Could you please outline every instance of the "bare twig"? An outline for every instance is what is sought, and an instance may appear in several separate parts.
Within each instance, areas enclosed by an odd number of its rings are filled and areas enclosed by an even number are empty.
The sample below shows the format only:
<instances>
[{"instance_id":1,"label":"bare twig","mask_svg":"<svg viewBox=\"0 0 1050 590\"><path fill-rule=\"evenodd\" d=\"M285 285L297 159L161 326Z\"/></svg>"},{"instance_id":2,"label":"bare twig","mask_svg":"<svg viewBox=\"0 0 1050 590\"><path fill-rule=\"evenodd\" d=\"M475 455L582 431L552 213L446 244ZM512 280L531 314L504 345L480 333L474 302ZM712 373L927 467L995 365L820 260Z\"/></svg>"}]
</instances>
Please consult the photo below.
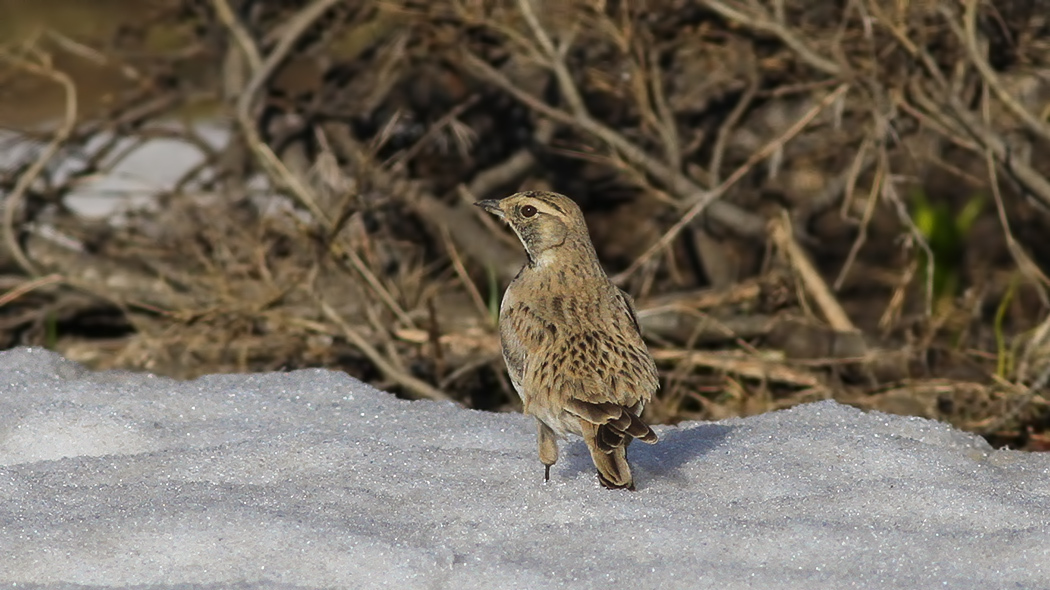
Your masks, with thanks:
<instances>
[{"instance_id":1,"label":"bare twig","mask_svg":"<svg viewBox=\"0 0 1050 590\"><path fill-rule=\"evenodd\" d=\"M46 36L60 47L71 54L99 65L113 65L111 60L99 51L53 29L43 31ZM143 81L145 78L139 70L127 62L119 63L119 68L122 74L132 80Z\"/></svg>"},{"instance_id":2,"label":"bare twig","mask_svg":"<svg viewBox=\"0 0 1050 590\"><path fill-rule=\"evenodd\" d=\"M462 114L476 104L481 97L475 93L453 108L433 124L412 146L390 158L384 165L395 175L403 172L408 163L432 140L443 131L445 127L449 126Z\"/></svg>"},{"instance_id":3,"label":"bare twig","mask_svg":"<svg viewBox=\"0 0 1050 590\"><path fill-rule=\"evenodd\" d=\"M697 214L709 206L708 215L717 222L723 224L739 235L758 238L764 234L766 224L760 217L733 205L716 200L721 194L705 190L683 173L671 168L650 155L616 131L595 120L588 115L580 116L551 106L518 87L489 64L468 51L463 52L464 63L480 76L489 80L541 115L563 124L577 128L598 138L618 153L628 162L643 169L662 184L677 197L683 207L700 205Z\"/></svg>"},{"instance_id":4,"label":"bare twig","mask_svg":"<svg viewBox=\"0 0 1050 590\"><path fill-rule=\"evenodd\" d=\"M997 379L1001 384L1018 391L1022 395L1014 401L1013 406L998 416L988 419L982 430L986 433L994 433L1010 422L1016 420L1023 410L1037 398L1041 399L1044 404L1050 401L1041 391L1050 381L1050 366L1048 364L1029 387L1022 384L1005 382L1002 378Z\"/></svg>"},{"instance_id":5,"label":"bare twig","mask_svg":"<svg viewBox=\"0 0 1050 590\"><path fill-rule=\"evenodd\" d=\"M1015 179L1032 193L1045 206L1050 207L1050 182L1041 174L1023 161L1012 157L1008 145L995 132L979 121L957 95L949 81L945 78L936 61L924 47L919 47L908 38L905 32L892 25L892 20L884 14L874 1L870 1L869 7L883 25L887 27L900 44L911 54L919 59L940 91L942 102L947 105L957 121L966 132L975 139L978 146L971 147L975 152L983 154L984 146L988 148L1002 166L1013 175ZM916 82L912 88L921 89L921 82ZM930 109L929 115L937 111Z\"/></svg>"},{"instance_id":6,"label":"bare twig","mask_svg":"<svg viewBox=\"0 0 1050 590\"><path fill-rule=\"evenodd\" d=\"M324 314L331 321L341 328L346 338L357 348L386 376L420 398L425 398L437 401L450 401L451 399L447 394L429 384L398 369L376 349L358 332L352 327L323 299L318 301Z\"/></svg>"},{"instance_id":7,"label":"bare twig","mask_svg":"<svg viewBox=\"0 0 1050 590\"><path fill-rule=\"evenodd\" d=\"M990 149L985 148L985 159L989 184L996 206L999 221L1003 232L1007 247L1019 270L1030 282L1038 288L1038 292L1044 305L1050 305L1046 289L1050 287L1050 280L1016 240L1011 229L1002 195L999 186L999 180L996 171L995 161ZM989 102L986 90L983 105L984 115L986 119L990 117L988 110Z\"/></svg>"},{"instance_id":8,"label":"bare twig","mask_svg":"<svg viewBox=\"0 0 1050 590\"><path fill-rule=\"evenodd\" d=\"M798 274L807 290L823 313L832 329L842 332L856 332L857 330L830 290L827 285L806 254L791 235L791 225L790 220L786 214L779 219L775 219L770 222L770 234L773 241L786 255L791 264Z\"/></svg>"},{"instance_id":9,"label":"bare twig","mask_svg":"<svg viewBox=\"0 0 1050 590\"><path fill-rule=\"evenodd\" d=\"M396 177L374 163L364 149L349 133L345 127L332 125L325 127L334 144L348 157L356 161L358 169L366 171L380 189L402 202L428 224L431 229L437 230L441 227L453 227L452 237L463 250L481 257L484 262L495 266L501 276L513 276L521 266L521 255L513 249L493 240L483 227L478 227L474 217L478 212L477 208L452 207L421 187L419 182ZM434 231L435 237L440 239L440 231Z\"/></svg>"},{"instance_id":10,"label":"bare twig","mask_svg":"<svg viewBox=\"0 0 1050 590\"><path fill-rule=\"evenodd\" d=\"M878 202L882 183L886 181L886 170L880 167L875 174L865 207L864 213L859 225L858 233L852 245L835 282L833 287L836 291L840 290L861 248L867 240L868 228Z\"/></svg>"},{"instance_id":11,"label":"bare twig","mask_svg":"<svg viewBox=\"0 0 1050 590\"><path fill-rule=\"evenodd\" d=\"M779 19L775 19L764 11L757 3L752 3L752 9L758 14L749 15L725 2L718 0L703 0L703 3L723 17L759 31L771 33L779 38L803 60L812 67L829 75L839 77L842 73L842 67L838 64L821 56L813 50L793 31Z\"/></svg>"},{"instance_id":12,"label":"bare twig","mask_svg":"<svg viewBox=\"0 0 1050 590\"><path fill-rule=\"evenodd\" d=\"M16 213L20 207L27 191L70 136L76 124L78 105L76 88L71 78L63 72L56 70L44 59L45 65L39 65L5 52L0 53L0 59L30 73L48 78L61 85L65 94L65 109L62 122L49 143L39 154L33 163L19 178L15 186L4 202L3 223L4 241L11 255L23 270L31 276L35 276L37 271L34 264L27 258L20 245L14 222Z\"/></svg>"},{"instance_id":13,"label":"bare twig","mask_svg":"<svg viewBox=\"0 0 1050 590\"><path fill-rule=\"evenodd\" d=\"M778 137L769 142L732 173L727 179L708 193L704 199L697 202L652 246L626 269L612 279L619 284L627 279L639 268L645 264L655 255L670 245L678 235L712 200L721 196L757 164L777 150L799 133L824 109L836 100L850 88L849 84L843 84L827 95L815 106Z\"/></svg>"},{"instance_id":14,"label":"bare twig","mask_svg":"<svg viewBox=\"0 0 1050 590\"><path fill-rule=\"evenodd\" d=\"M757 72L753 72L747 88L719 129L708 168L708 172L712 183L717 185L721 180L720 172L726 147L733 131L751 104L760 86L760 79Z\"/></svg>"},{"instance_id":15,"label":"bare twig","mask_svg":"<svg viewBox=\"0 0 1050 590\"><path fill-rule=\"evenodd\" d=\"M237 117L248 144L274 183L287 188L327 231L333 230L335 221L321 209L314 194L296 174L292 173L261 139L252 113L260 92L278 66L287 58L298 39L322 16L336 4L339 0L316 0L300 11L287 23L275 48L260 62L256 59L257 49L230 10L226 0L213 0L220 15L237 40L250 63L255 63L252 77L237 102ZM406 325L415 325L371 271L351 248L340 248L332 241L336 254L344 256L364 278L390 310Z\"/></svg>"},{"instance_id":16,"label":"bare twig","mask_svg":"<svg viewBox=\"0 0 1050 590\"><path fill-rule=\"evenodd\" d=\"M659 62L659 53L654 47L647 51L647 68L650 91L655 112L656 126L663 144L665 157L671 170L682 171L682 153L677 128L677 123L664 91L664 81Z\"/></svg>"},{"instance_id":17,"label":"bare twig","mask_svg":"<svg viewBox=\"0 0 1050 590\"><path fill-rule=\"evenodd\" d=\"M1019 382L1027 380L1029 376L1029 371L1033 361L1040 352L1045 353L1050 342L1050 315L1047 315L1034 331L1026 343L1024 351L1015 371L1015 380ZM1050 363L1046 366L1050 369Z\"/></svg>"},{"instance_id":18,"label":"bare twig","mask_svg":"<svg viewBox=\"0 0 1050 590\"><path fill-rule=\"evenodd\" d=\"M591 119L582 97L563 59L563 54L555 45L539 21L535 14L532 0L518 0L518 5L529 27L540 46L548 61L547 65L554 73L564 97L572 112L575 116L587 120ZM571 43L565 43L566 49Z\"/></svg>"},{"instance_id":19,"label":"bare twig","mask_svg":"<svg viewBox=\"0 0 1050 590\"><path fill-rule=\"evenodd\" d=\"M443 240L453 266L454 270L468 292L479 313L480 317L485 318L489 318L489 311L488 307L476 286L470 277L458 253L456 246L449 233L448 228L442 228Z\"/></svg>"},{"instance_id":20,"label":"bare twig","mask_svg":"<svg viewBox=\"0 0 1050 590\"><path fill-rule=\"evenodd\" d=\"M212 0L218 17L230 31L239 48L247 60L251 71L256 72L260 70L262 65L262 58L255 43L247 30L238 19L226 0Z\"/></svg>"},{"instance_id":21,"label":"bare twig","mask_svg":"<svg viewBox=\"0 0 1050 590\"><path fill-rule=\"evenodd\" d=\"M288 22L277 45L262 61L258 63L258 49L229 9L227 0L213 0L221 17L226 13L230 20L224 20L251 64L257 62L253 70L253 76L242 92L237 103L236 113L242 131L250 148L275 184L287 188L292 194L326 229L330 229L332 221L320 207L313 193L298 176L292 173L261 138L253 112L261 90L277 68L289 55L294 45L310 26L340 0L316 0L300 11Z\"/></svg>"},{"instance_id":22,"label":"bare twig","mask_svg":"<svg viewBox=\"0 0 1050 590\"><path fill-rule=\"evenodd\" d=\"M687 362L719 371L740 375L748 378L778 382L798 386L816 387L822 385L822 380L811 372L797 369L775 358L766 359L741 352L721 352L661 349L653 352L653 358L659 362Z\"/></svg>"},{"instance_id":23,"label":"bare twig","mask_svg":"<svg viewBox=\"0 0 1050 590\"><path fill-rule=\"evenodd\" d=\"M414 322L395 300L379 279L351 247L345 247L334 241L330 246L332 252L337 255L345 256L355 270L360 273L367 283L376 293L384 304L398 319L404 326L415 326Z\"/></svg>"},{"instance_id":24,"label":"bare twig","mask_svg":"<svg viewBox=\"0 0 1050 590\"><path fill-rule=\"evenodd\" d=\"M912 218L904 201L900 197L893 182L893 176L888 164L889 157L884 146L880 146L880 162L886 176L881 184L881 197L893 205L900 221L908 228L911 239L922 249L926 259L925 278L925 310L927 317L933 314L933 308L934 286L933 282L935 267L935 261L933 252L927 240ZM912 270L908 272L908 281L903 284L899 293L899 297L895 294L894 299L903 302L903 286L911 281Z\"/></svg>"},{"instance_id":25,"label":"bare twig","mask_svg":"<svg viewBox=\"0 0 1050 590\"><path fill-rule=\"evenodd\" d=\"M328 246L333 258L340 261L345 258L353 269L359 273L370 288L374 291L381 301L398 319L404 326L413 327L416 325L396 301L389 291L372 271L361 257L350 245L346 245L333 239ZM307 233L306 228L302 228L303 233ZM293 224L297 222L296 218L292 220Z\"/></svg>"},{"instance_id":26,"label":"bare twig","mask_svg":"<svg viewBox=\"0 0 1050 590\"><path fill-rule=\"evenodd\" d=\"M848 215L857 181L861 175L869 169L876 161L876 156L871 148L877 141L869 134L860 145L850 167L826 183L825 187L806 202L801 211L795 214L797 220L804 222L840 203L840 216L845 219Z\"/></svg>"},{"instance_id":27,"label":"bare twig","mask_svg":"<svg viewBox=\"0 0 1050 590\"><path fill-rule=\"evenodd\" d=\"M47 285L63 281L63 276L57 273L41 277L24 283L7 291L7 292L0 296L0 308L17 299L23 295L36 289Z\"/></svg>"},{"instance_id":28,"label":"bare twig","mask_svg":"<svg viewBox=\"0 0 1050 590\"><path fill-rule=\"evenodd\" d=\"M468 195L470 202L486 198L499 186L509 184L529 171L536 163L536 158L532 151L529 147L524 147L510 157L499 164L480 172L465 186L461 188L461 194ZM539 146L545 146L550 142L554 132L554 125L548 119L542 119L537 122L533 135L533 139ZM483 214L484 219L492 219L491 215Z\"/></svg>"},{"instance_id":29,"label":"bare twig","mask_svg":"<svg viewBox=\"0 0 1050 590\"><path fill-rule=\"evenodd\" d=\"M998 99L1034 133L1040 136L1045 140L1050 141L1050 126L1037 118L1024 107L1005 87L984 56L977 37L976 28L976 20L977 8L981 0L965 0L964 29L959 27L954 18L954 11L946 5L941 5L939 9L946 19L953 30L963 41L973 65L977 68L988 87L993 91Z\"/></svg>"}]
</instances>

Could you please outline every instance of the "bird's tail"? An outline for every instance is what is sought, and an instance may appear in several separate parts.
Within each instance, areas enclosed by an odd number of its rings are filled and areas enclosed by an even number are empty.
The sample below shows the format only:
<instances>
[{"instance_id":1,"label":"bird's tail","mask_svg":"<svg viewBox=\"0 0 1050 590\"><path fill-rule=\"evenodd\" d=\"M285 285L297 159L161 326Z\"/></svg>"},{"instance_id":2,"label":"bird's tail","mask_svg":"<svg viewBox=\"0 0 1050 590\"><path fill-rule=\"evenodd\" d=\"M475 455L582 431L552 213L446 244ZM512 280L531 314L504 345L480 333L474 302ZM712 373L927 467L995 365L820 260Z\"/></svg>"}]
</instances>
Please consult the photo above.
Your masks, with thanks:
<instances>
[{"instance_id":1,"label":"bird's tail","mask_svg":"<svg viewBox=\"0 0 1050 590\"><path fill-rule=\"evenodd\" d=\"M607 445L604 439L608 438L608 434L601 431L607 429L608 425L598 425L581 420L582 429L585 441L590 451L593 462L597 470L600 483L605 487L611 489L635 489L633 478L626 454L626 448L630 441L631 437L622 437L619 445Z\"/></svg>"},{"instance_id":2,"label":"bird's tail","mask_svg":"<svg viewBox=\"0 0 1050 590\"><path fill-rule=\"evenodd\" d=\"M657 434L629 409L612 403L595 404L573 400L566 409L579 418L582 433L598 472L600 482L605 488L634 490L634 483L626 453L627 447L634 438L650 444L657 442Z\"/></svg>"},{"instance_id":3,"label":"bird's tail","mask_svg":"<svg viewBox=\"0 0 1050 590\"><path fill-rule=\"evenodd\" d=\"M599 481L603 487L610 489L626 489L631 490L635 489L634 481L626 455L626 447L616 447L607 452L591 447L592 459L597 469Z\"/></svg>"}]
</instances>

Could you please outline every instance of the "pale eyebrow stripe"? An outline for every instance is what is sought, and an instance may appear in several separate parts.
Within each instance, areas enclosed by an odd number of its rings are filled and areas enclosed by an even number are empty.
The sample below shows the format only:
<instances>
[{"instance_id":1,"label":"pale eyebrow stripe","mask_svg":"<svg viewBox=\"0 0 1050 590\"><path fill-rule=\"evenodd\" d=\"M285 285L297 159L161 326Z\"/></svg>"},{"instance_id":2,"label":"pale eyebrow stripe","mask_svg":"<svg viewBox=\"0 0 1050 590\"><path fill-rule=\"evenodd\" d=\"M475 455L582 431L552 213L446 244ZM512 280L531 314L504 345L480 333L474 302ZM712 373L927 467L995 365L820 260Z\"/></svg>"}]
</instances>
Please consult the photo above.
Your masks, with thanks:
<instances>
[{"instance_id":1,"label":"pale eyebrow stripe","mask_svg":"<svg viewBox=\"0 0 1050 590\"><path fill-rule=\"evenodd\" d=\"M532 197L542 201L553 209L564 215L566 213L564 209L559 205L544 195L538 194L533 194Z\"/></svg>"}]
</instances>

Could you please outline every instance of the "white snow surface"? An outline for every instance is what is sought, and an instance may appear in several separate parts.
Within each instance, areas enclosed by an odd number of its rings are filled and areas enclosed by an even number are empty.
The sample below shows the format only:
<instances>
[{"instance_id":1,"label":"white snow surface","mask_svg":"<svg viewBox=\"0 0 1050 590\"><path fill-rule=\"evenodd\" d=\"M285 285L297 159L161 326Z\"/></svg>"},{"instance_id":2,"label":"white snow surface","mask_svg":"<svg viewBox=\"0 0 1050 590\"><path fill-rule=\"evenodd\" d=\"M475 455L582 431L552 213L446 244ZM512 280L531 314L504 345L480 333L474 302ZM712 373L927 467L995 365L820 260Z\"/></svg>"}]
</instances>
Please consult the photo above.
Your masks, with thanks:
<instances>
[{"instance_id":1,"label":"white snow surface","mask_svg":"<svg viewBox=\"0 0 1050 590\"><path fill-rule=\"evenodd\" d=\"M611 491L600 488L581 440L567 442L547 484L537 456L533 420L522 415L478 412L447 403L402 401L338 371L317 370L245 375L214 375L187 382L128 372L92 372L43 349L20 348L0 353L0 582L8 587L297 588L498 589L592 588L961 589L1050 588L1050 456L992 449L981 439L934 421L862 411L828 401L743 419L656 428L661 442L629 448L638 491Z\"/></svg>"},{"instance_id":2,"label":"white snow surface","mask_svg":"<svg viewBox=\"0 0 1050 590\"><path fill-rule=\"evenodd\" d=\"M200 148L178 139L157 137L143 141L133 138L121 138L112 149L113 158L104 158L98 165L105 172L79 179L63 203L83 218L108 218L118 223L125 211L156 207L158 194L172 190L185 173L205 160L207 156ZM20 140L21 134L0 128L0 169L33 160L45 147L42 143ZM91 154L113 139L109 133L99 133L86 143L83 149L62 154L51 163L55 183L67 182L71 173L82 166L83 154ZM203 122L193 127L198 138L215 148L223 146L229 133L215 122ZM157 127L179 131L183 125L179 122L171 121Z\"/></svg>"}]
</instances>

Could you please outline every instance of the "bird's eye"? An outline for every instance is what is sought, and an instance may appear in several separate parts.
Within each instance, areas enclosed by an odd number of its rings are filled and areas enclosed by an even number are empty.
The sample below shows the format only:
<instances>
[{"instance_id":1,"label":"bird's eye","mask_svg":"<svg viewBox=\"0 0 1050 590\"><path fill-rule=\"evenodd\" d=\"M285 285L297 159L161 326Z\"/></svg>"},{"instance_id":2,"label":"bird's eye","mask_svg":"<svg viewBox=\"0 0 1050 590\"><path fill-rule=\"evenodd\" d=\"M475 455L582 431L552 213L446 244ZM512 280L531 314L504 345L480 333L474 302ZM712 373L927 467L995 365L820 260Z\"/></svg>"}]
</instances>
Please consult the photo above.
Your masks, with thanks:
<instances>
[{"instance_id":1,"label":"bird's eye","mask_svg":"<svg viewBox=\"0 0 1050 590\"><path fill-rule=\"evenodd\" d=\"M526 205L521 208L520 212L522 216L528 218L533 216L538 212L535 206L530 205Z\"/></svg>"}]
</instances>

